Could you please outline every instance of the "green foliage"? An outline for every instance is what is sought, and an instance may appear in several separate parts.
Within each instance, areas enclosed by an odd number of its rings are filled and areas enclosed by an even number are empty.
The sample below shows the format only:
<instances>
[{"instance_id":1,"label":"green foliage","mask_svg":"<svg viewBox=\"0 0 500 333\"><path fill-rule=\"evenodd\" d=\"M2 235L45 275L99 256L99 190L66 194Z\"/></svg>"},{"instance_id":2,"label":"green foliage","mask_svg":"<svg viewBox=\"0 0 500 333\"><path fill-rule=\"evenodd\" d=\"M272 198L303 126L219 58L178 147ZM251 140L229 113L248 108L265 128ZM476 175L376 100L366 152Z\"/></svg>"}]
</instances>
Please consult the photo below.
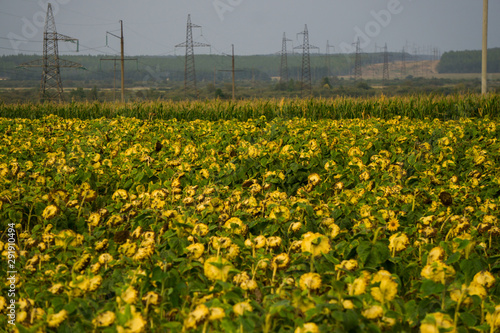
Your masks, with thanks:
<instances>
[{"instance_id":1,"label":"green foliage","mask_svg":"<svg viewBox=\"0 0 500 333\"><path fill-rule=\"evenodd\" d=\"M446 52L442 55L437 67L438 73L481 73L482 53L480 50L474 50L472 51L452 51ZM500 48L493 48L488 50L488 73L500 73Z\"/></svg>"}]
</instances>

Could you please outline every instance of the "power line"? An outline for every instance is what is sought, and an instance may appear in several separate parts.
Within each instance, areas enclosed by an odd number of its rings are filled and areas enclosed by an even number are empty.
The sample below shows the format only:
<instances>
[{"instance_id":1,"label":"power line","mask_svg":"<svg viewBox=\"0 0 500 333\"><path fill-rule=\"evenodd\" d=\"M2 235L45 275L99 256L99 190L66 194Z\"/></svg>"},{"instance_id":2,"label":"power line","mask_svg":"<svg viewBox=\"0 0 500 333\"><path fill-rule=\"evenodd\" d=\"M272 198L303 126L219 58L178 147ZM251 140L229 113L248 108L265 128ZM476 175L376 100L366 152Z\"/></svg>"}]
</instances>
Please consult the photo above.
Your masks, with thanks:
<instances>
[{"instance_id":1,"label":"power line","mask_svg":"<svg viewBox=\"0 0 500 333\"><path fill-rule=\"evenodd\" d=\"M29 43L42 43L42 41L35 41L24 39L9 38L5 37L0 37L0 39L12 41L17 41Z\"/></svg>"}]
</instances>

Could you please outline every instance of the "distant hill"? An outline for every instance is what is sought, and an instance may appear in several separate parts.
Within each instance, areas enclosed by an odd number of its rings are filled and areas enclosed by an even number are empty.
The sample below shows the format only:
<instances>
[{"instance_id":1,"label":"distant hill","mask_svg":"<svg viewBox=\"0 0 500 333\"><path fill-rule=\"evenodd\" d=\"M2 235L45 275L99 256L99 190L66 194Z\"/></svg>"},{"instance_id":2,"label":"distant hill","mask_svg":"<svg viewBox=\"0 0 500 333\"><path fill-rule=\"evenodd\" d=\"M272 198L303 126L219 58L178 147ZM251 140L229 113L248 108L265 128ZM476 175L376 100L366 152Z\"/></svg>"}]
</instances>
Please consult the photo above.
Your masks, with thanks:
<instances>
[{"instance_id":1,"label":"distant hill","mask_svg":"<svg viewBox=\"0 0 500 333\"><path fill-rule=\"evenodd\" d=\"M454 51L446 52L443 54L437 67L438 73L481 73L482 53L480 50L468 50L466 51ZM500 73L500 48L493 48L488 50L488 73Z\"/></svg>"},{"instance_id":2,"label":"distant hill","mask_svg":"<svg viewBox=\"0 0 500 333\"><path fill-rule=\"evenodd\" d=\"M164 81L168 80L179 81L184 80L184 66L185 58L183 54L176 56L138 56L136 61L126 61L126 79L135 82L158 80ZM87 70L61 69L62 80L108 81L114 78L114 66L113 61L101 61L100 58L111 58L107 56L73 55L71 56L61 56L61 58L82 64ZM263 81L269 81L274 77L279 76L281 57L277 55L255 55L253 56L236 56L235 61L238 80L245 79ZM195 55L196 76L198 80L210 82L214 80L214 73L218 82L230 78L231 74L222 70L231 70L231 57L220 55ZM7 78L11 80L36 80L40 78L41 69L36 68L24 69L18 67L20 64L40 58L40 56L28 55L0 56L0 78ZM330 75L342 75L349 73L350 67L354 65L351 56L337 55L330 55ZM311 72L314 79L319 80L323 77L328 75L328 67L325 55L317 54L311 54ZM300 75L303 57L299 54L289 54L288 61L289 79L300 79ZM118 79L120 66L118 61L116 68Z\"/></svg>"},{"instance_id":3,"label":"distant hill","mask_svg":"<svg viewBox=\"0 0 500 333\"><path fill-rule=\"evenodd\" d=\"M184 81L185 56L181 54L176 56L138 56L136 61L126 61L126 81L138 84L142 82L150 86L152 82ZM101 61L101 58L112 58L108 56L74 55L65 55L61 58L82 64L86 70L68 69L61 68L61 76L64 81L84 81L89 86L97 83L111 85L115 76L113 61ZM243 80L270 81L279 77L280 73L281 56L277 54L269 55L235 56L235 63L237 80ZM354 55L334 54L330 55L311 53L310 58L312 81L319 82L323 77L332 76L349 76L354 70ZM231 57L224 55L195 55L196 76L198 81L213 82L215 77L216 82L230 81ZM41 75L41 68L36 68L25 69L17 67L23 63L40 58L40 56L30 55L0 56L0 78L16 81L28 81L39 80ZM300 80L302 65L302 53L288 54L288 63L289 79ZM362 53L362 66L369 66L383 62L383 53ZM401 59L401 54L395 53L389 53L390 59ZM120 65L117 61L116 72L116 78L120 79ZM407 55L406 59L411 60L412 56Z\"/></svg>"}]
</instances>

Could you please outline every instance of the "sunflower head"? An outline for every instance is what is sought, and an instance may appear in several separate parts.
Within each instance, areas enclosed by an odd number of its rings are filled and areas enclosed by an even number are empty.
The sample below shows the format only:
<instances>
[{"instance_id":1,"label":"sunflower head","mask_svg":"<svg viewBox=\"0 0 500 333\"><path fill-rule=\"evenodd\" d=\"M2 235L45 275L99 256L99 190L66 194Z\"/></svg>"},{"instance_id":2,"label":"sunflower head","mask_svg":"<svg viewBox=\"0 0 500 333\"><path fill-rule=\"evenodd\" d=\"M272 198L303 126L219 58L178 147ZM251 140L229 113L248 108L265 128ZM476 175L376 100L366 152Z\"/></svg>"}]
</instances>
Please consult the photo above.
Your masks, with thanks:
<instances>
[{"instance_id":1,"label":"sunflower head","mask_svg":"<svg viewBox=\"0 0 500 333\"><path fill-rule=\"evenodd\" d=\"M317 273L313 273L309 272L311 273L306 273L301 276L299 282L299 287L303 290L316 290L320 288L322 284L321 276Z\"/></svg>"},{"instance_id":2,"label":"sunflower head","mask_svg":"<svg viewBox=\"0 0 500 333\"><path fill-rule=\"evenodd\" d=\"M219 280L226 281L228 277L229 272L232 268L231 263L227 260L221 257L209 257L204 263L204 273L207 278L214 281Z\"/></svg>"},{"instance_id":3,"label":"sunflower head","mask_svg":"<svg viewBox=\"0 0 500 333\"><path fill-rule=\"evenodd\" d=\"M60 210L57 206L52 204L52 205L47 206L42 213L42 217L47 220L49 220L55 217L56 217Z\"/></svg>"},{"instance_id":4,"label":"sunflower head","mask_svg":"<svg viewBox=\"0 0 500 333\"><path fill-rule=\"evenodd\" d=\"M307 232L304 236L301 246L302 248L302 252L306 252L310 253L314 256L318 256L324 253L328 253L331 249L328 237L319 233Z\"/></svg>"}]
</instances>

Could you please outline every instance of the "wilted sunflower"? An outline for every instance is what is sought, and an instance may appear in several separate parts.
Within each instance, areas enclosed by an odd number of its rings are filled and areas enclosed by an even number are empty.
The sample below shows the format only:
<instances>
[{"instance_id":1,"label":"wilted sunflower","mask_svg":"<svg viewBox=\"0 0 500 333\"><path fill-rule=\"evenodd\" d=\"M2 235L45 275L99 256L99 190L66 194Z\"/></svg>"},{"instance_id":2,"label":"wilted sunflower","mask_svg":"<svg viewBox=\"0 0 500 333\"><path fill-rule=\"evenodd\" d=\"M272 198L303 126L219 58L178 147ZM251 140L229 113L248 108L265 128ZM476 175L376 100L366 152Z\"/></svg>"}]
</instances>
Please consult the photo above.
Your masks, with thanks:
<instances>
[{"instance_id":1,"label":"wilted sunflower","mask_svg":"<svg viewBox=\"0 0 500 333\"><path fill-rule=\"evenodd\" d=\"M348 285L348 289L349 295L361 295L365 293L367 285L366 279L364 277L360 277L356 279L352 283Z\"/></svg>"},{"instance_id":2,"label":"wilted sunflower","mask_svg":"<svg viewBox=\"0 0 500 333\"><path fill-rule=\"evenodd\" d=\"M277 206L273 208L272 209L269 215L269 218L275 220L280 218L285 220L286 221L290 219L290 213L289 209L285 206Z\"/></svg>"},{"instance_id":3,"label":"wilted sunflower","mask_svg":"<svg viewBox=\"0 0 500 333\"><path fill-rule=\"evenodd\" d=\"M236 315L241 316L246 312L252 312L253 310L252 306L250 305L249 301L244 301L238 303L233 306L233 310Z\"/></svg>"},{"instance_id":4,"label":"wilted sunflower","mask_svg":"<svg viewBox=\"0 0 500 333\"><path fill-rule=\"evenodd\" d=\"M245 236L248 230L248 226L241 221L242 220L237 217L232 217L225 222L224 227L225 228L232 231L234 234Z\"/></svg>"},{"instance_id":5,"label":"wilted sunflower","mask_svg":"<svg viewBox=\"0 0 500 333\"><path fill-rule=\"evenodd\" d=\"M316 290L320 288L322 284L321 276L317 273L313 273L309 272L304 274L300 277L299 283L299 287L303 290L308 290L308 291L312 290Z\"/></svg>"},{"instance_id":6,"label":"wilted sunflower","mask_svg":"<svg viewBox=\"0 0 500 333\"><path fill-rule=\"evenodd\" d=\"M432 262L440 261L444 258L445 252L443 248L438 246L439 247L435 247L429 251L427 258L427 263L428 265L434 263Z\"/></svg>"},{"instance_id":7,"label":"wilted sunflower","mask_svg":"<svg viewBox=\"0 0 500 333\"><path fill-rule=\"evenodd\" d=\"M108 239L103 239L103 240L96 242L95 246L95 250L98 252L103 251L107 249L109 243Z\"/></svg>"},{"instance_id":8,"label":"wilted sunflower","mask_svg":"<svg viewBox=\"0 0 500 333\"><path fill-rule=\"evenodd\" d=\"M225 312L223 308L217 307L211 307L210 309L209 307L210 314L208 320L211 321L219 320L225 317Z\"/></svg>"},{"instance_id":9,"label":"wilted sunflower","mask_svg":"<svg viewBox=\"0 0 500 333\"><path fill-rule=\"evenodd\" d=\"M319 184L321 180L321 178L317 173L313 173L308 176L308 183L312 185L313 187Z\"/></svg>"},{"instance_id":10,"label":"wilted sunflower","mask_svg":"<svg viewBox=\"0 0 500 333\"><path fill-rule=\"evenodd\" d=\"M398 252L402 251L407 248L408 244L409 244L409 240L406 234L404 233L397 233L390 236L389 241L389 249L391 252L393 256L394 256L396 252Z\"/></svg>"},{"instance_id":11,"label":"wilted sunflower","mask_svg":"<svg viewBox=\"0 0 500 333\"><path fill-rule=\"evenodd\" d=\"M486 271L481 271L474 275L473 281L487 288L491 288L494 284L495 283L495 279L493 275L490 272Z\"/></svg>"},{"instance_id":12,"label":"wilted sunflower","mask_svg":"<svg viewBox=\"0 0 500 333\"><path fill-rule=\"evenodd\" d=\"M127 200L128 198L128 193L126 190L122 189L118 189L113 193L112 198L113 201L123 200Z\"/></svg>"},{"instance_id":13,"label":"wilted sunflower","mask_svg":"<svg viewBox=\"0 0 500 333\"><path fill-rule=\"evenodd\" d=\"M240 249L238 245L233 243L232 245L228 247L224 254L226 259L231 260L232 260L238 257L240 253Z\"/></svg>"},{"instance_id":14,"label":"wilted sunflower","mask_svg":"<svg viewBox=\"0 0 500 333\"><path fill-rule=\"evenodd\" d=\"M258 286L256 281L252 279L244 281L240 284L240 287L244 290L249 290L251 291L257 289Z\"/></svg>"},{"instance_id":15,"label":"wilted sunflower","mask_svg":"<svg viewBox=\"0 0 500 333\"><path fill-rule=\"evenodd\" d=\"M193 235L203 237L207 235L209 231L209 229L207 225L203 223L196 223L193 229L192 233Z\"/></svg>"},{"instance_id":16,"label":"wilted sunflower","mask_svg":"<svg viewBox=\"0 0 500 333\"><path fill-rule=\"evenodd\" d=\"M434 313L428 313L422 322L420 329L420 333L430 333L439 332L445 330L448 332L457 332L453 329L454 325L453 320L446 314L439 312Z\"/></svg>"},{"instance_id":17,"label":"wilted sunflower","mask_svg":"<svg viewBox=\"0 0 500 333\"><path fill-rule=\"evenodd\" d=\"M231 246L232 242L230 238L226 237L220 237L214 236L210 238L210 240L211 246L216 250L225 249Z\"/></svg>"},{"instance_id":18,"label":"wilted sunflower","mask_svg":"<svg viewBox=\"0 0 500 333\"><path fill-rule=\"evenodd\" d=\"M331 239L335 239L339 234L341 230L340 231L340 227L337 224L333 223L329 225L329 227L330 231L329 236Z\"/></svg>"},{"instance_id":19,"label":"wilted sunflower","mask_svg":"<svg viewBox=\"0 0 500 333\"><path fill-rule=\"evenodd\" d=\"M108 253L104 253L100 255L98 259L99 263L103 265L106 265L113 260L113 256Z\"/></svg>"},{"instance_id":20,"label":"wilted sunflower","mask_svg":"<svg viewBox=\"0 0 500 333\"><path fill-rule=\"evenodd\" d=\"M205 261L204 266L204 273L207 278L214 281L219 280L226 281L228 277L230 271L233 267L231 263L227 260L221 257L210 257Z\"/></svg>"},{"instance_id":21,"label":"wilted sunflower","mask_svg":"<svg viewBox=\"0 0 500 333\"><path fill-rule=\"evenodd\" d=\"M336 265L335 266L335 270L340 271L345 270L349 271L353 271L357 269L358 267L358 263L355 259L352 259L348 260L343 260L340 264Z\"/></svg>"},{"instance_id":22,"label":"wilted sunflower","mask_svg":"<svg viewBox=\"0 0 500 333\"><path fill-rule=\"evenodd\" d=\"M116 316L114 312L110 311L107 311L100 314L95 318L94 318L92 322L94 326L99 327L107 327L113 324L116 318Z\"/></svg>"},{"instance_id":23,"label":"wilted sunflower","mask_svg":"<svg viewBox=\"0 0 500 333\"><path fill-rule=\"evenodd\" d=\"M136 289L132 286L128 286L128 287L121 295L121 300L128 304L133 304L137 301L138 293Z\"/></svg>"},{"instance_id":24,"label":"wilted sunflower","mask_svg":"<svg viewBox=\"0 0 500 333\"><path fill-rule=\"evenodd\" d=\"M58 246L62 246L69 245L74 247L79 246L83 243L84 236L77 234L73 231L69 229L65 229L67 230L62 230L59 234L55 236L54 241L55 239L55 245Z\"/></svg>"},{"instance_id":25,"label":"wilted sunflower","mask_svg":"<svg viewBox=\"0 0 500 333\"><path fill-rule=\"evenodd\" d=\"M318 327L315 323L309 322L308 323L304 323L303 325L296 328L294 332L295 333L317 333L319 332L319 328Z\"/></svg>"},{"instance_id":26,"label":"wilted sunflower","mask_svg":"<svg viewBox=\"0 0 500 333\"><path fill-rule=\"evenodd\" d=\"M362 311L362 316L368 319L374 319L381 318L383 314L383 308L379 305L374 305L369 308L365 310Z\"/></svg>"},{"instance_id":27,"label":"wilted sunflower","mask_svg":"<svg viewBox=\"0 0 500 333\"><path fill-rule=\"evenodd\" d=\"M54 314L49 314L47 317L47 323L49 327L54 328L59 327L59 326L62 322L68 318L68 312L64 309Z\"/></svg>"},{"instance_id":28,"label":"wilted sunflower","mask_svg":"<svg viewBox=\"0 0 500 333\"><path fill-rule=\"evenodd\" d=\"M288 254L286 253L282 253L277 255L272 259L272 267L278 269L286 268L290 262L290 258Z\"/></svg>"},{"instance_id":29,"label":"wilted sunflower","mask_svg":"<svg viewBox=\"0 0 500 333\"><path fill-rule=\"evenodd\" d=\"M276 248L280 246L281 246L282 242L282 238L278 236L271 236L267 238L267 245L271 248Z\"/></svg>"},{"instance_id":30,"label":"wilted sunflower","mask_svg":"<svg viewBox=\"0 0 500 333\"><path fill-rule=\"evenodd\" d=\"M153 291L148 291L142 298L142 302L148 305L159 305L161 296L157 293Z\"/></svg>"},{"instance_id":31,"label":"wilted sunflower","mask_svg":"<svg viewBox=\"0 0 500 333\"><path fill-rule=\"evenodd\" d=\"M397 293L398 285L389 274L389 276L377 277L377 274L371 282L379 285L372 287L370 292L374 299L382 303L383 304L388 301L392 301Z\"/></svg>"},{"instance_id":32,"label":"wilted sunflower","mask_svg":"<svg viewBox=\"0 0 500 333\"><path fill-rule=\"evenodd\" d=\"M291 230L293 232L301 231L299 230L302 228L303 224L300 222L294 222L290 224L289 230Z\"/></svg>"},{"instance_id":33,"label":"wilted sunflower","mask_svg":"<svg viewBox=\"0 0 500 333\"><path fill-rule=\"evenodd\" d=\"M490 326L491 327L493 328L500 327L500 305L496 305L493 313L489 313L489 311L486 315L486 320Z\"/></svg>"},{"instance_id":34,"label":"wilted sunflower","mask_svg":"<svg viewBox=\"0 0 500 333\"><path fill-rule=\"evenodd\" d=\"M56 205L50 205L46 207L42 213L42 217L47 220L49 220L53 218L57 215L60 210L59 209Z\"/></svg>"},{"instance_id":35,"label":"wilted sunflower","mask_svg":"<svg viewBox=\"0 0 500 333\"><path fill-rule=\"evenodd\" d=\"M54 294L61 294L64 289L64 285L60 283L57 283L52 286L52 287L48 289L48 291Z\"/></svg>"},{"instance_id":36,"label":"wilted sunflower","mask_svg":"<svg viewBox=\"0 0 500 333\"><path fill-rule=\"evenodd\" d=\"M97 192L91 189L84 189L80 194L80 201L83 200L86 202L90 202L96 199L97 197Z\"/></svg>"},{"instance_id":37,"label":"wilted sunflower","mask_svg":"<svg viewBox=\"0 0 500 333\"><path fill-rule=\"evenodd\" d=\"M118 248L118 252L121 253L126 256L131 257L136 253L137 249L137 244L130 241L130 239L127 239L126 243L123 244Z\"/></svg>"},{"instance_id":38,"label":"wilted sunflower","mask_svg":"<svg viewBox=\"0 0 500 333\"><path fill-rule=\"evenodd\" d=\"M90 279L89 280L89 288L88 290L92 292L93 291L97 290L102 283L103 278L99 275L97 275Z\"/></svg>"},{"instance_id":39,"label":"wilted sunflower","mask_svg":"<svg viewBox=\"0 0 500 333\"><path fill-rule=\"evenodd\" d=\"M328 253L331 249L328 237L319 233L306 232L303 236L303 240L301 245L302 249L302 252L308 252L312 254L313 257L318 256L324 253Z\"/></svg>"},{"instance_id":40,"label":"wilted sunflower","mask_svg":"<svg viewBox=\"0 0 500 333\"><path fill-rule=\"evenodd\" d=\"M88 219L87 220L88 225L92 227L97 227L99 224L101 220L101 215L98 213L91 213Z\"/></svg>"},{"instance_id":41,"label":"wilted sunflower","mask_svg":"<svg viewBox=\"0 0 500 333\"><path fill-rule=\"evenodd\" d=\"M432 280L435 282L445 284L446 280L451 278L455 275L455 271L452 267L447 265L440 261L436 261L431 264L427 264L421 271L421 277Z\"/></svg>"},{"instance_id":42,"label":"wilted sunflower","mask_svg":"<svg viewBox=\"0 0 500 333\"><path fill-rule=\"evenodd\" d=\"M141 313L136 311L134 306L130 306L132 317L129 321L128 320L122 328L122 326L118 326L116 327L117 333L140 333L145 331L146 326L147 322L145 320L142 316Z\"/></svg>"},{"instance_id":43,"label":"wilted sunflower","mask_svg":"<svg viewBox=\"0 0 500 333\"><path fill-rule=\"evenodd\" d=\"M194 259L198 259L203 255L205 248L203 244L201 243L196 243L188 246L186 249L189 253L189 256Z\"/></svg>"}]
</instances>

